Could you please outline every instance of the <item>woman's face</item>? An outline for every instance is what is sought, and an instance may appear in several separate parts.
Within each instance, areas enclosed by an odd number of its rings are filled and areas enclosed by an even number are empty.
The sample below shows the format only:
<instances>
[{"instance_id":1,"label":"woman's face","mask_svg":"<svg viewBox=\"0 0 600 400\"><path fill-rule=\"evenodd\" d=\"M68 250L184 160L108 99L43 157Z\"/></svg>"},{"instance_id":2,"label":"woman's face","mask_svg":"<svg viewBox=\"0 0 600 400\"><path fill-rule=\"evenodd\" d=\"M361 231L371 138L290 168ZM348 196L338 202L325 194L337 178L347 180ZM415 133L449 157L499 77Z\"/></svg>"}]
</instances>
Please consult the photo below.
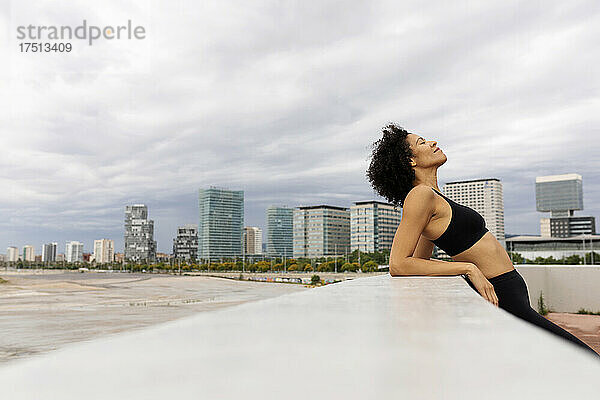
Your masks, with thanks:
<instances>
[{"instance_id":1,"label":"woman's face","mask_svg":"<svg viewBox=\"0 0 600 400\"><path fill-rule=\"evenodd\" d=\"M441 149L437 147L437 143L434 139L428 141L418 135L410 133L406 138L415 157L411 158L413 167L423 167L440 166L447 160L446 156Z\"/></svg>"}]
</instances>

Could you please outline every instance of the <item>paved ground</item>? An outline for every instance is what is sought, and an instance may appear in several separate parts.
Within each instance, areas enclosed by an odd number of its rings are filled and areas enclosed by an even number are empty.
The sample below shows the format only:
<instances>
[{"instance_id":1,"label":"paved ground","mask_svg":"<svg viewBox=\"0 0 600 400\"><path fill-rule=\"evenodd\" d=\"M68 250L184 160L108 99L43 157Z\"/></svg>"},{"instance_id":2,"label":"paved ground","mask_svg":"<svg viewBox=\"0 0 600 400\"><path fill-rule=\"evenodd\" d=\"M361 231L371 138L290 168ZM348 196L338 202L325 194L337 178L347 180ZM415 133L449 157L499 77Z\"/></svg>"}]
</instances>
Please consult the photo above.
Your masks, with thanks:
<instances>
[{"instance_id":1,"label":"paved ground","mask_svg":"<svg viewBox=\"0 0 600 400\"><path fill-rule=\"evenodd\" d=\"M549 313L546 317L553 322L574 335L594 349L598 353L600 354L600 315L571 314L567 313Z\"/></svg>"},{"instance_id":2,"label":"paved ground","mask_svg":"<svg viewBox=\"0 0 600 400\"><path fill-rule=\"evenodd\" d=\"M0 326L2 330L0 337L0 363L55 349L70 343L165 322L201 312L214 310L243 303L308 289L304 285L238 281L200 276L184 276L118 273L86 273L55 271L10 272L0 271L0 277L8 282L0 283Z\"/></svg>"}]
</instances>

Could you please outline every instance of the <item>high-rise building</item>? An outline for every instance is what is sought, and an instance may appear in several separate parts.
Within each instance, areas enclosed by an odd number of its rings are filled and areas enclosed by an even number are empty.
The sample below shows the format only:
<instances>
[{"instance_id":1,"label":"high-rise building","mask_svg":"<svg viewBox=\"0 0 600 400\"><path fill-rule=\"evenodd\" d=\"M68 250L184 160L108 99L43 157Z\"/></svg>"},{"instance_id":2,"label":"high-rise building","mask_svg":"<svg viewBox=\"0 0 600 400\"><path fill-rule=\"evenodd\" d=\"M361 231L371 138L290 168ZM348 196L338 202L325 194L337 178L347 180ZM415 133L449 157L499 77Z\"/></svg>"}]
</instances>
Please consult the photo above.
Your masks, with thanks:
<instances>
[{"instance_id":1,"label":"high-rise building","mask_svg":"<svg viewBox=\"0 0 600 400\"><path fill-rule=\"evenodd\" d=\"M574 210L583 210L583 201L582 178L580 174L567 174L536 177L536 183L535 187L536 195L536 210L542 212L551 212L551 217L564 217L573 216Z\"/></svg>"},{"instance_id":2,"label":"high-rise building","mask_svg":"<svg viewBox=\"0 0 600 400\"><path fill-rule=\"evenodd\" d=\"M56 262L57 246L58 244L55 242L46 244L43 245L42 256L42 262Z\"/></svg>"},{"instance_id":3,"label":"high-rise building","mask_svg":"<svg viewBox=\"0 0 600 400\"><path fill-rule=\"evenodd\" d=\"M23 248L23 260L26 261L31 261L31 262L35 261L34 247L31 245L25 245Z\"/></svg>"},{"instance_id":4,"label":"high-rise building","mask_svg":"<svg viewBox=\"0 0 600 400\"><path fill-rule=\"evenodd\" d=\"M583 210L583 200L582 177L578 174L573 173L567 174L536 177L536 210L542 212L551 212L550 218L540 218L540 232L542 237L569 237L582 234L595 234L595 218L592 216L574 216L574 210Z\"/></svg>"},{"instance_id":5,"label":"high-rise building","mask_svg":"<svg viewBox=\"0 0 600 400\"><path fill-rule=\"evenodd\" d=\"M258 255L262 254L262 230L257 227L244 227L244 251L245 255Z\"/></svg>"},{"instance_id":6,"label":"high-rise building","mask_svg":"<svg viewBox=\"0 0 600 400\"><path fill-rule=\"evenodd\" d=\"M242 256L242 238L244 222L244 194L242 190L236 191L214 187L207 189L199 189L199 196L198 252L198 258L210 260L226 257Z\"/></svg>"},{"instance_id":7,"label":"high-rise building","mask_svg":"<svg viewBox=\"0 0 600 400\"><path fill-rule=\"evenodd\" d=\"M266 211L266 222L267 232L266 251L269 256L274 257L291 256L293 253L293 208L285 207L269 206Z\"/></svg>"},{"instance_id":8,"label":"high-rise building","mask_svg":"<svg viewBox=\"0 0 600 400\"><path fill-rule=\"evenodd\" d=\"M197 260L198 244L198 227L194 224L188 224L178 227L176 238L173 239L173 257L177 259L188 260L193 261Z\"/></svg>"},{"instance_id":9,"label":"high-rise building","mask_svg":"<svg viewBox=\"0 0 600 400\"><path fill-rule=\"evenodd\" d=\"M76 241L66 241L65 257L66 261L71 263L76 262L83 262L83 243Z\"/></svg>"},{"instance_id":10,"label":"high-rise building","mask_svg":"<svg viewBox=\"0 0 600 400\"><path fill-rule=\"evenodd\" d=\"M448 182L442 187L442 192L445 196L459 204L469 207L477 212L484 218L487 228L501 244L505 247L504 211L503 202L503 189L501 181L496 178L482 179Z\"/></svg>"},{"instance_id":11,"label":"high-rise building","mask_svg":"<svg viewBox=\"0 0 600 400\"><path fill-rule=\"evenodd\" d=\"M109 239L100 239L94 241L94 251L93 253L94 261L98 264L112 263L114 260L114 241Z\"/></svg>"},{"instance_id":12,"label":"high-rise building","mask_svg":"<svg viewBox=\"0 0 600 400\"><path fill-rule=\"evenodd\" d=\"M384 250L390 250L393 242L394 236L400 222L400 211L391 204L377 201L358 201L350 208L351 222L351 251L358 249L363 252L380 252Z\"/></svg>"},{"instance_id":13,"label":"high-rise building","mask_svg":"<svg viewBox=\"0 0 600 400\"><path fill-rule=\"evenodd\" d=\"M322 205L308 206L298 207L293 210L293 258L304 257L310 258L327 256L344 255L350 250L350 211L346 208L334 206Z\"/></svg>"},{"instance_id":14,"label":"high-rise building","mask_svg":"<svg viewBox=\"0 0 600 400\"><path fill-rule=\"evenodd\" d=\"M125 223L124 246L124 252L126 261L139 262L154 262L156 258L156 242L153 238L154 228L154 221L149 219L147 206L142 204L134 204L136 205L126 206L125 211Z\"/></svg>"},{"instance_id":15,"label":"high-rise building","mask_svg":"<svg viewBox=\"0 0 600 400\"><path fill-rule=\"evenodd\" d=\"M10 262L17 262L19 259L19 255L18 248L13 246L11 246L7 248L7 261Z\"/></svg>"}]
</instances>

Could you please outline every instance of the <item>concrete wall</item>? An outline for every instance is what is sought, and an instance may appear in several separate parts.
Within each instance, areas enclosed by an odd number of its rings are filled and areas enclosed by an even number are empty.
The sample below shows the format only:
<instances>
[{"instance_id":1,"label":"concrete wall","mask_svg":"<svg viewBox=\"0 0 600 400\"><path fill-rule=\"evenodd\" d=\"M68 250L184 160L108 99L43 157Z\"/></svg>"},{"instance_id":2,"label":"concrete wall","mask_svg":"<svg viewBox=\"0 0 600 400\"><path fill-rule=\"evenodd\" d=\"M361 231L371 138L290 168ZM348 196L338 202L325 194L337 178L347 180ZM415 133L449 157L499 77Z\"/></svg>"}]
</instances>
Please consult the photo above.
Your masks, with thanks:
<instances>
[{"instance_id":1,"label":"concrete wall","mask_svg":"<svg viewBox=\"0 0 600 400\"><path fill-rule=\"evenodd\" d=\"M538 299L542 291L546 307L556 312L569 312L574 313L583 308L595 312L600 311L600 266L554 265L535 266L529 265L515 265L517 270L523 277L527 284L531 306L538 311Z\"/></svg>"},{"instance_id":2,"label":"concrete wall","mask_svg":"<svg viewBox=\"0 0 600 400\"><path fill-rule=\"evenodd\" d=\"M593 399L600 393L600 361L595 356L567 341L493 306L472 290L461 277L392 277L385 275L352 280L198 315L149 328L71 345L56 351L0 366L0 391L3 399L87 399L261 399L458 399L462 400L551 399Z\"/></svg>"}]
</instances>

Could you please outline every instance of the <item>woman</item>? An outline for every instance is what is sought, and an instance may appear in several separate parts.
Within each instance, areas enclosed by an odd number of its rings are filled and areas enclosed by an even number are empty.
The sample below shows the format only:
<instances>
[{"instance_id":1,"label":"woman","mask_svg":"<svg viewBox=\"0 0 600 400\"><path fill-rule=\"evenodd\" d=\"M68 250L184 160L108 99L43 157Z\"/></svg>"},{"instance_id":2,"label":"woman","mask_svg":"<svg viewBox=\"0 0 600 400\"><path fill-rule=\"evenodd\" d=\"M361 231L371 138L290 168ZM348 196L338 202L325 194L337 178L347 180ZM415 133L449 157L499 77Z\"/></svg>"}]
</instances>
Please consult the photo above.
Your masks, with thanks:
<instances>
[{"instance_id":1,"label":"woman","mask_svg":"<svg viewBox=\"0 0 600 400\"><path fill-rule=\"evenodd\" d=\"M525 281L514 267L505 249L485 227L485 220L476 212L470 208L456 203L441 194L437 182L437 170L448 159L433 139L428 141L418 135L413 134L394 124L383 127L383 137L374 143L371 162L366 175L374 189L391 203L403 207L402 218L394 238L390 256L390 272L391 276L414 275L463 275L469 285L486 300L516 316L551 332L580 346L600 357L596 352L576 337L545 318L531 308ZM434 244L450 255L455 262L448 262L430 259Z\"/></svg>"}]
</instances>

